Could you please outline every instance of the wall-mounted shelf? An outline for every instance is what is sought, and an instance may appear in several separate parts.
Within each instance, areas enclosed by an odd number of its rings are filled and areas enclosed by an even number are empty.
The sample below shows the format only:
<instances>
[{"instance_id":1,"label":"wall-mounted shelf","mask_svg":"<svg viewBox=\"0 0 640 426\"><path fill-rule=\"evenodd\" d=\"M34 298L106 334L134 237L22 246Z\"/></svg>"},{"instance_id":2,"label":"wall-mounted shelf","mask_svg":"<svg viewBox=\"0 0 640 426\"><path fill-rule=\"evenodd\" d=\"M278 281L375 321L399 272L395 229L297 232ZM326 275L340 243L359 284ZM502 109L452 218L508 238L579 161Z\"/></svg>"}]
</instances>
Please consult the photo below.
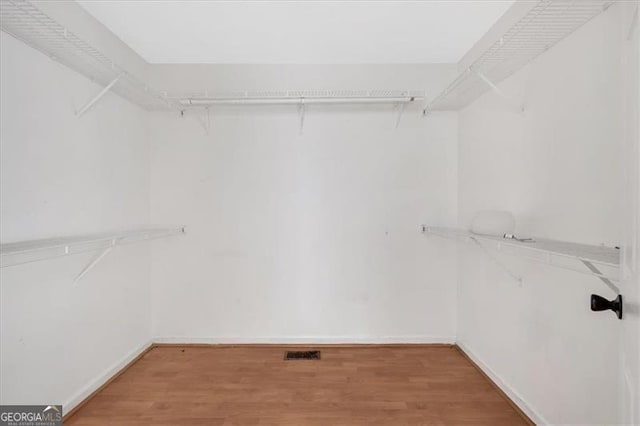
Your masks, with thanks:
<instances>
[{"instance_id":1,"label":"wall-mounted shelf","mask_svg":"<svg viewBox=\"0 0 640 426\"><path fill-rule=\"evenodd\" d=\"M299 114L299 129L301 134L303 129L307 107L311 105L361 105L384 104L397 106L397 113L395 121L396 128L398 127L406 105L414 103L423 103L426 93L422 90L285 90L281 91L248 91L224 93L196 93L180 96L174 95L168 98L184 111L193 109L197 111L204 109L206 117L195 116L208 134L210 127L210 107L227 106L235 107L246 106L285 105L296 106Z\"/></svg>"},{"instance_id":2,"label":"wall-mounted shelf","mask_svg":"<svg viewBox=\"0 0 640 426\"><path fill-rule=\"evenodd\" d=\"M467 67L457 76L449 86L428 104L424 113L435 111L458 110L466 106L490 89L494 90L504 97L496 85L565 38L611 5L615 1L595 0L539 0L527 13L505 31Z\"/></svg>"},{"instance_id":3,"label":"wall-mounted shelf","mask_svg":"<svg viewBox=\"0 0 640 426\"><path fill-rule=\"evenodd\" d=\"M207 107L217 105L245 105L290 104L300 105L317 104L369 104L373 103L402 104L424 102L424 90L309 90L261 91L209 94L205 92L182 95L176 95L169 97L167 93L156 90L130 73L102 52L55 20L41 9L37 3L26 0L2 0L0 11L0 28L4 31L57 61L82 74L101 85L105 88L76 112L81 116L92 107L106 92L111 91L148 110L183 110L195 107Z\"/></svg>"},{"instance_id":4,"label":"wall-mounted shelf","mask_svg":"<svg viewBox=\"0 0 640 426\"><path fill-rule=\"evenodd\" d=\"M610 281L619 281L620 250L612 247L590 245L554 240L535 238L531 241L527 241L475 234L465 230L440 227L430 227L422 225L422 232L446 238L462 240L472 240L500 251L506 254L510 254L555 266L594 276L599 278L617 292L618 288Z\"/></svg>"},{"instance_id":5,"label":"wall-mounted shelf","mask_svg":"<svg viewBox=\"0 0 640 426\"><path fill-rule=\"evenodd\" d=\"M107 234L99 234L25 241L2 244L0 246L0 267L5 267L92 251L101 251L98 261L114 247L129 244L185 234L185 227L179 228L168 228L146 229ZM97 263L94 258L93 264L84 270L81 276Z\"/></svg>"},{"instance_id":6,"label":"wall-mounted shelf","mask_svg":"<svg viewBox=\"0 0 640 426\"><path fill-rule=\"evenodd\" d=\"M103 53L69 30L45 13L35 4L25 0L3 0L0 9L0 28L4 31L50 57L74 70L132 102L148 110L159 109L169 109L175 107L163 94L149 86L122 68ZM90 107L95 101L86 103Z\"/></svg>"}]
</instances>

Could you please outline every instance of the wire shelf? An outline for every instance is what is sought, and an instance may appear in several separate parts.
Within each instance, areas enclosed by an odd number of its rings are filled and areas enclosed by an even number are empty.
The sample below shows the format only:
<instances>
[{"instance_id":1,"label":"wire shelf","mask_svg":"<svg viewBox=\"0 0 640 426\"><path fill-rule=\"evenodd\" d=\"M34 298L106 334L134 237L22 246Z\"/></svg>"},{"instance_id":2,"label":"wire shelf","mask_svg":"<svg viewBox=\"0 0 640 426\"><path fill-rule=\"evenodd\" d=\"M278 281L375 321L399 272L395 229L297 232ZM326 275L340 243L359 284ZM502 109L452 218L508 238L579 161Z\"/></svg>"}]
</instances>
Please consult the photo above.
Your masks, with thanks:
<instances>
[{"instance_id":1,"label":"wire shelf","mask_svg":"<svg viewBox=\"0 0 640 426\"><path fill-rule=\"evenodd\" d=\"M485 51L442 92L428 104L425 112L461 109L490 89L488 81L497 84L517 71L565 38L611 5L615 1L595 0L540 0L520 20L513 25Z\"/></svg>"},{"instance_id":2,"label":"wire shelf","mask_svg":"<svg viewBox=\"0 0 640 426\"><path fill-rule=\"evenodd\" d=\"M184 234L186 228L153 228L106 234L98 234L24 241L0 244L0 268L49 259L86 252L103 250L118 246Z\"/></svg>"},{"instance_id":3,"label":"wire shelf","mask_svg":"<svg viewBox=\"0 0 640 426\"><path fill-rule=\"evenodd\" d=\"M27 0L0 0L0 26L2 30L53 59L86 76L93 81L105 86L118 77L120 78L112 90L119 95L148 110L169 109L173 106L165 97L163 93L153 89L120 67L101 52L51 18Z\"/></svg>"},{"instance_id":4,"label":"wire shelf","mask_svg":"<svg viewBox=\"0 0 640 426\"><path fill-rule=\"evenodd\" d=\"M599 246L575 243L548 239L534 238L530 241L523 241L493 236L481 235L460 229L441 227L429 227L423 225L422 232L446 238L461 240L467 239L490 244L495 249L507 254L513 255L586 274L607 280L619 281L620 255L620 250L613 247Z\"/></svg>"},{"instance_id":5,"label":"wire shelf","mask_svg":"<svg viewBox=\"0 0 640 426\"><path fill-rule=\"evenodd\" d=\"M0 28L4 31L55 60L84 75L104 87L109 86L112 91L147 110L182 110L186 107L206 106L208 104L294 103L303 99L309 103L317 102L372 103L397 103L423 101L425 94L423 90L290 90L268 91L263 90L219 93L201 92L168 96L166 92L157 91L126 71L107 56L39 9L36 4L26 0L0 0ZM108 86L117 79L117 84Z\"/></svg>"},{"instance_id":6,"label":"wire shelf","mask_svg":"<svg viewBox=\"0 0 640 426\"><path fill-rule=\"evenodd\" d=\"M282 90L278 91L251 91L229 92L199 92L182 95L177 94L167 97L181 106L194 107L221 104L219 105L232 104L242 105L251 104L322 103L396 103L422 101L425 96L424 90Z\"/></svg>"}]
</instances>

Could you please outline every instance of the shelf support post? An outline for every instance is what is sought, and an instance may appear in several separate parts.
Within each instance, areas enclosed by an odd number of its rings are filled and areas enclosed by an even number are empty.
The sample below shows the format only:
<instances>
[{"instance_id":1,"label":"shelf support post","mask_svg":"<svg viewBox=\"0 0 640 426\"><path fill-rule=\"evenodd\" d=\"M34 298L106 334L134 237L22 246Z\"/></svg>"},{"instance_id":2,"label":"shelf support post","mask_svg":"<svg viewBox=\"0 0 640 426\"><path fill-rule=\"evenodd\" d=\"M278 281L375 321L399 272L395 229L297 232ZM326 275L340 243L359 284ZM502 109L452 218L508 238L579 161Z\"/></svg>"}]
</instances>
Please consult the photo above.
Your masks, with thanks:
<instances>
[{"instance_id":1,"label":"shelf support post","mask_svg":"<svg viewBox=\"0 0 640 426\"><path fill-rule=\"evenodd\" d=\"M106 86L93 98L86 103L81 109L76 112L76 116L81 117L90 109L118 82L122 76L122 73L114 79Z\"/></svg>"}]
</instances>

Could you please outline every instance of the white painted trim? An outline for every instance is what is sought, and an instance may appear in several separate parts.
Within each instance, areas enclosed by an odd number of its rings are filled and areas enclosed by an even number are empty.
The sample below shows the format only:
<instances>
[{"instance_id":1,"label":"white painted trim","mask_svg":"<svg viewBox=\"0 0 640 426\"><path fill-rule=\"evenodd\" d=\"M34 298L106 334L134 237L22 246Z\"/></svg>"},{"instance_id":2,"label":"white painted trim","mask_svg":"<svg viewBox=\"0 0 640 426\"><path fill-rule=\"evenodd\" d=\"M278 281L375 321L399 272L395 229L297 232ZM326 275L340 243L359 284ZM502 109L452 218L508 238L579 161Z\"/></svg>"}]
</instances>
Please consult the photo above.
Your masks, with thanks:
<instances>
[{"instance_id":1,"label":"white painted trim","mask_svg":"<svg viewBox=\"0 0 640 426\"><path fill-rule=\"evenodd\" d=\"M485 363L478 358L478 356L471 351L467 345L460 341L459 340L456 344L499 388L537 425L547 425L552 424L547 420L510 385L503 380L500 376Z\"/></svg>"},{"instance_id":2,"label":"white painted trim","mask_svg":"<svg viewBox=\"0 0 640 426\"><path fill-rule=\"evenodd\" d=\"M159 344L165 343L166 344L409 344L413 343L418 344L455 344L455 336L410 336L388 337L358 337L352 336L334 337L328 336L306 337L299 337L284 336L280 337L155 337L152 342Z\"/></svg>"},{"instance_id":3,"label":"white painted trim","mask_svg":"<svg viewBox=\"0 0 640 426\"><path fill-rule=\"evenodd\" d=\"M95 379L86 385L83 389L78 392L63 404L63 413L68 413L116 375L129 364L133 360L152 346L152 342L148 341L130 352L120 360L105 370Z\"/></svg>"}]
</instances>

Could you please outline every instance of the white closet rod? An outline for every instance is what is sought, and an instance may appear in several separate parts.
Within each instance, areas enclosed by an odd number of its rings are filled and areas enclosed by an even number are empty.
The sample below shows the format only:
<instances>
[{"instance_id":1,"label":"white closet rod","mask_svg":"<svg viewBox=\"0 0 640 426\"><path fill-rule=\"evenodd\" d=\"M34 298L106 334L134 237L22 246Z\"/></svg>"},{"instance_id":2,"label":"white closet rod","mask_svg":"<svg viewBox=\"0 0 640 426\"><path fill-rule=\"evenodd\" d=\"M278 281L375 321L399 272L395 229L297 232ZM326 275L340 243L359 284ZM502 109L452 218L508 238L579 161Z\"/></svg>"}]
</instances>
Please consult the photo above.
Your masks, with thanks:
<instances>
[{"instance_id":1,"label":"white closet rod","mask_svg":"<svg viewBox=\"0 0 640 426\"><path fill-rule=\"evenodd\" d=\"M408 103L425 100L423 96L403 96L399 97L302 97L258 98L202 98L194 99L192 98L179 100L179 104L183 106L233 105L267 105L290 104L298 105L303 104L386 104Z\"/></svg>"}]
</instances>

